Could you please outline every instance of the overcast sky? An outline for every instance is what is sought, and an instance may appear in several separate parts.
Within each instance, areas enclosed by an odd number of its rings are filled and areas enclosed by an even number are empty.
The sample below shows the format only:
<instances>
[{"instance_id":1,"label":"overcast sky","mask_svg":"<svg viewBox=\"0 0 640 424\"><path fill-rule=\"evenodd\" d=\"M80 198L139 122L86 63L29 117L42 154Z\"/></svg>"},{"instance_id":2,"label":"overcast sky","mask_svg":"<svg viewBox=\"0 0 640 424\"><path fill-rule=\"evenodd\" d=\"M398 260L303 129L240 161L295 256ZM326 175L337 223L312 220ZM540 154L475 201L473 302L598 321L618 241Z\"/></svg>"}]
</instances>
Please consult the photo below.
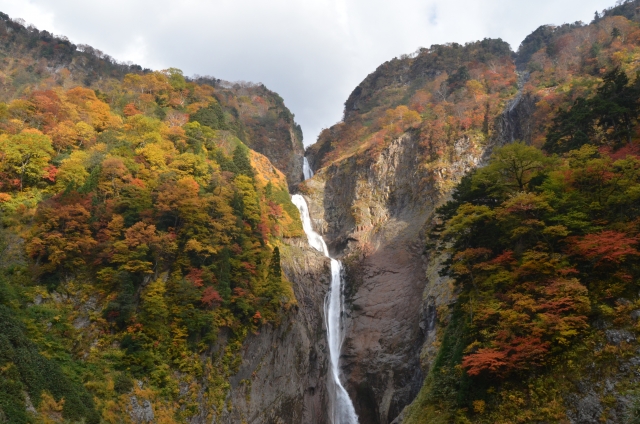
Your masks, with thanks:
<instances>
[{"instance_id":1,"label":"overcast sky","mask_svg":"<svg viewBox=\"0 0 640 424\"><path fill-rule=\"evenodd\" d=\"M302 126L306 145L315 141L318 133L341 119L344 101L360 81L385 61L433 44L473 41L487 37L505 39L515 50L526 35L542 24L559 24L581 20L589 23L596 11L614 5L614 0L235 0L0 0L0 11L58 35L65 35L75 44L88 44L121 61L131 61L151 69L180 68L187 75L209 75L229 81L243 80L263 83L281 95Z\"/></svg>"}]
</instances>

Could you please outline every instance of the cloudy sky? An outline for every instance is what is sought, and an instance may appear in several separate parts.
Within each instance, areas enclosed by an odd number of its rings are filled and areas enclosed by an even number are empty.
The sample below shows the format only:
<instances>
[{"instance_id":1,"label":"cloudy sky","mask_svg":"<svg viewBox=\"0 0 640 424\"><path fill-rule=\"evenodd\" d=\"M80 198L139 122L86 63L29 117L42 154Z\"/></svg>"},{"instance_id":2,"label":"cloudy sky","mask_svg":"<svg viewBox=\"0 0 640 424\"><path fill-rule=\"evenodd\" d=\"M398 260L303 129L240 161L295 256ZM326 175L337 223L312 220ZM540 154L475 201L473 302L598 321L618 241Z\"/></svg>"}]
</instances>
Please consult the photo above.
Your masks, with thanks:
<instances>
[{"instance_id":1,"label":"cloudy sky","mask_svg":"<svg viewBox=\"0 0 640 424\"><path fill-rule=\"evenodd\" d=\"M306 146L313 142L320 130L340 120L345 100L358 83L384 61L435 44L450 42L462 43L488 37L505 39L515 50L524 37L540 25L592 20L595 11L614 5L614 0L275 0L0 0L0 11L58 35L66 35L73 43L90 45L122 61L131 61L153 69L180 67L186 75L208 75L227 80L261 82L281 95L303 128Z\"/></svg>"}]
</instances>

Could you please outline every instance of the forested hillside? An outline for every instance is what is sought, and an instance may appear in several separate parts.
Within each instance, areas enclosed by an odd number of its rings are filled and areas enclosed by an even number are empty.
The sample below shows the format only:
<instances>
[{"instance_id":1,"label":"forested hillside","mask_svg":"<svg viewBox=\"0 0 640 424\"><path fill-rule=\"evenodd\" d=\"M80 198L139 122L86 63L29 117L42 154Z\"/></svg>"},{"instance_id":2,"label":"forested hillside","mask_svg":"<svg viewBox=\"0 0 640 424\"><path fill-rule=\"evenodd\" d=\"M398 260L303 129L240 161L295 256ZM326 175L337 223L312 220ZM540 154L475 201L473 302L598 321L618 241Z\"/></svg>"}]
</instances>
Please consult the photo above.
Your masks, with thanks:
<instances>
[{"instance_id":1,"label":"forested hillside","mask_svg":"<svg viewBox=\"0 0 640 424\"><path fill-rule=\"evenodd\" d=\"M590 25L573 24L556 28L542 27L524 40L517 57L520 68L529 75L522 94L535 100L535 112L531 115L529 147L520 141L495 149L486 166L464 178L454 191L453 200L438 210L437 222L428 238L433 247L451 256L441 271L455 281L458 299L446 317L441 346L426 382L406 422L423 422L426 415L438 417L429 422L636 422L640 414L637 389L638 273L640 154L639 134L640 96L638 66L640 31L632 1L597 16Z\"/></svg>"},{"instance_id":2,"label":"forested hillside","mask_svg":"<svg viewBox=\"0 0 640 424\"><path fill-rule=\"evenodd\" d=\"M296 138L292 117L279 96L260 85L211 86L204 81L190 81L176 68L155 72L117 63L85 46L80 51L65 40L9 20L4 14L0 26L3 94L0 109L0 422L114 422L133 421L176 422L199 414L207 420L222 411L229 386L228 378L238 370L240 349L246 336L266 324L277 325L296 301L289 283L281 273L279 248L282 238L303 235L298 212L290 201L286 177L266 157L246 147L276 137ZM226 338L217 342L221 328Z\"/></svg>"},{"instance_id":3,"label":"forested hillside","mask_svg":"<svg viewBox=\"0 0 640 424\"><path fill-rule=\"evenodd\" d=\"M192 114L206 105L210 108L201 111L199 116L213 129L230 130L247 146L267 156L287 177L290 185L297 184L301 179L302 132L300 126L295 123L293 114L287 109L281 97L260 84L242 82L231 83L211 77L195 76L177 84L174 78L171 91L167 89L167 82L151 77L152 71L130 63L121 63L99 50L83 44L75 45L63 36L56 36L31 26L25 27L22 20L12 20L5 14L0 14L0 100L6 102L22 97L35 90L44 91L54 87L68 89L80 86L90 88L117 113L123 115L125 107L132 101L131 92L140 94L135 98L135 106L148 115L163 120L173 119L176 111L183 114ZM208 99L204 100L194 93L198 86L208 86L216 89L207 91ZM215 100L216 104L202 104ZM122 81L128 73L127 81Z\"/></svg>"},{"instance_id":4,"label":"forested hillside","mask_svg":"<svg viewBox=\"0 0 640 424\"><path fill-rule=\"evenodd\" d=\"M345 104L344 121L322 132L317 143L310 147L308 154L316 168L324 167L334 162L355 154L364 154L373 157L404 132L419 131L421 144L430 163L447 156L446 152L455 141L466 136L479 140L488 138L496 116L502 112L506 102L517 93L517 77L512 53L508 44L500 40L486 39L482 41L467 44L435 45L430 48L417 51L414 57L396 58L382 65L355 89Z\"/></svg>"}]
</instances>

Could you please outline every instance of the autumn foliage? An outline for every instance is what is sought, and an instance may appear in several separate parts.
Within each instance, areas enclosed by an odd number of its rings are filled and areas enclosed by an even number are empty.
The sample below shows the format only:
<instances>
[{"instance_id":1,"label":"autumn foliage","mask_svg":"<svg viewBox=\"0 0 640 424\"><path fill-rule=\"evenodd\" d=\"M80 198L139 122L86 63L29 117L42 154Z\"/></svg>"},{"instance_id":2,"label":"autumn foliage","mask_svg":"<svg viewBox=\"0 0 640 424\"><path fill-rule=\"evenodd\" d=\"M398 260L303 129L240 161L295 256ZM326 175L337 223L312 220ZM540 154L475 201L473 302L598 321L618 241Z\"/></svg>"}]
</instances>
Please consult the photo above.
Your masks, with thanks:
<instances>
[{"instance_id":1,"label":"autumn foliage","mask_svg":"<svg viewBox=\"0 0 640 424\"><path fill-rule=\"evenodd\" d=\"M8 104L8 115L0 122L2 153L0 164L2 189L14 209L35 195L43 198L35 209L35 224L27 242L27 250L43 277L52 281L81 273L92 275L116 293L123 289L118 282L125 278L140 287L148 277L156 279L162 274L170 274L172 281L184 278L200 293L194 306L201 308L199 322L213 309L230 308L237 319L250 325L256 309L264 302L271 306L261 310L273 320L282 304L264 298L260 288L270 250L267 244L283 234L282 221L297 222L298 216L289 216L278 202L289 202L288 197L272 198L275 183L277 190L287 190L284 181L267 177L269 188L254 178L250 152L237 137L222 113L214 121L185 120L176 127L177 113L199 117L198 110L216 105L214 109L222 111L211 86L187 83L177 69L143 75L131 74L126 76L120 88L125 94L110 105L98 98L95 91L81 87L33 92ZM121 302L112 302L107 318L118 318L119 326L124 326ZM164 100L169 108L164 121L154 116L155 105ZM283 299L287 298L281 288L268 294ZM121 114L111 110L126 101ZM236 300L232 302L230 293L237 288Z\"/></svg>"},{"instance_id":2,"label":"autumn foliage","mask_svg":"<svg viewBox=\"0 0 640 424\"><path fill-rule=\"evenodd\" d=\"M397 58L383 64L356 89L346 103L344 120L321 133L317 143L310 148L319 159L318 168L355 154L373 158L383 149L404 133L411 132L417 136L423 149L424 161L437 162L445 159L455 141L465 137L472 138L479 143L485 143L495 130L494 124L496 116L502 111L505 100L517 91L517 78L508 45L501 40L486 40L460 45L455 43L420 49L414 57Z\"/></svg>"},{"instance_id":3,"label":"autumn foliage","mask_svg":"<svg viewBox=\"0 0 640 424\"><path fill-rule=\"evenodd\" d=\"M92 319L98 334L118 342L116 367L141 380L152 375L157 389L174 383L168 370L175 370L198 386L203 371L199 355L210 347L224 326L233 336L216 371L222 380L210 386L216 390L235 369L229 366L249 331L258 332L262 325L279 323L295 301L290 286L279 270L281 237L302 234L298 211L290 202L286 179L266 158L249 149L254 122L246 121L256 113L268 113L273 102L266 89L250 86L244 90L258 90L266 96L243 101L244 122L237 112L237 98L232 91L219 92L211 85L189 82L173 67L165 71L126 75L122 81L112 80L104 91L78 86L67 87L50 80L52 86L32 90L0 106L0 212L3 230L20 237L33 287L50 292L70 285L91 294L97 305ZM165 392L165 399L173 399L173 392ZM278 96L278 107L285 108ZM284 123L288 115L278 117Z\"/></svg>"},{"instance_id":4,"label":"autumn foliage","mask_svg":"<svg viewBox=\"0 0 640 424\"><path fill-rule=\"evenodd\" d=\"M487 165L464 178L454 192L453 200L437 210L442 223L434 225L431 240L449 255L444 272L455 281L459 296L444 337L444 344L427 385L431 398L449 402L443 396L448 390L457 392L460 405L467 405L460 399L491 399L495 413L511 404L511 399L493 397L493 393L509 393L525 381L532 381L553 369L565 369L562 357L585 351L584 341L599 334L595 323L613 319L613 326L625 325L629 309L639 290L640 270L637 266L640 212L637 191L640 187L640 157L635 154L636 140L618 150L600 148L589 143L560 157L546 155L537 148L518 142L495 149ZM550 409L527 410L528 416L548 416ZM483 400L483 411L488 410L488 404Z\"/></svg>"}]
</instances>

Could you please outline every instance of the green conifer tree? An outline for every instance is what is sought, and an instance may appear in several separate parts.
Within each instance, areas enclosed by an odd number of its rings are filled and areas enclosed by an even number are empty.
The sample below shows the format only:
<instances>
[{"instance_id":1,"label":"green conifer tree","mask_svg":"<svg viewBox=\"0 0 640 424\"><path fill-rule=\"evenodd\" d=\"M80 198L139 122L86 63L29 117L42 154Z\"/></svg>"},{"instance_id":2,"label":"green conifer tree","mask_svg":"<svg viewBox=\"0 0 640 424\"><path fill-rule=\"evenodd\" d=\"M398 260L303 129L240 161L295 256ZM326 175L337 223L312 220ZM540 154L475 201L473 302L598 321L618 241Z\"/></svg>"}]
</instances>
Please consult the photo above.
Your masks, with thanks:
<instances>
[{"instance_id":1,"label":"green conifer tree","mask_svg":"<svg viewBox=\"0 0 640 424\"><path fill-rule=\"evenodd\" d=\"M237 168L239 173L247 176L252 178L255 176L255 172L251 164L249 156L249 150L246 146L242 145L238 145L234 151L233 156L233 161Z\"/></svg>"},{"instance_id":2,"label":"green conifer tree","mask_svg":"<svg viewBox=\"0 0 640 424\"><path fill-rule=\"evenodd\" d=\"M231 277L230 256L229 249L225 247L222 251L220 266L220 270L218 278L218 291L223 299L227 302L231 299Z\"/></svg>"}]
</instances>

